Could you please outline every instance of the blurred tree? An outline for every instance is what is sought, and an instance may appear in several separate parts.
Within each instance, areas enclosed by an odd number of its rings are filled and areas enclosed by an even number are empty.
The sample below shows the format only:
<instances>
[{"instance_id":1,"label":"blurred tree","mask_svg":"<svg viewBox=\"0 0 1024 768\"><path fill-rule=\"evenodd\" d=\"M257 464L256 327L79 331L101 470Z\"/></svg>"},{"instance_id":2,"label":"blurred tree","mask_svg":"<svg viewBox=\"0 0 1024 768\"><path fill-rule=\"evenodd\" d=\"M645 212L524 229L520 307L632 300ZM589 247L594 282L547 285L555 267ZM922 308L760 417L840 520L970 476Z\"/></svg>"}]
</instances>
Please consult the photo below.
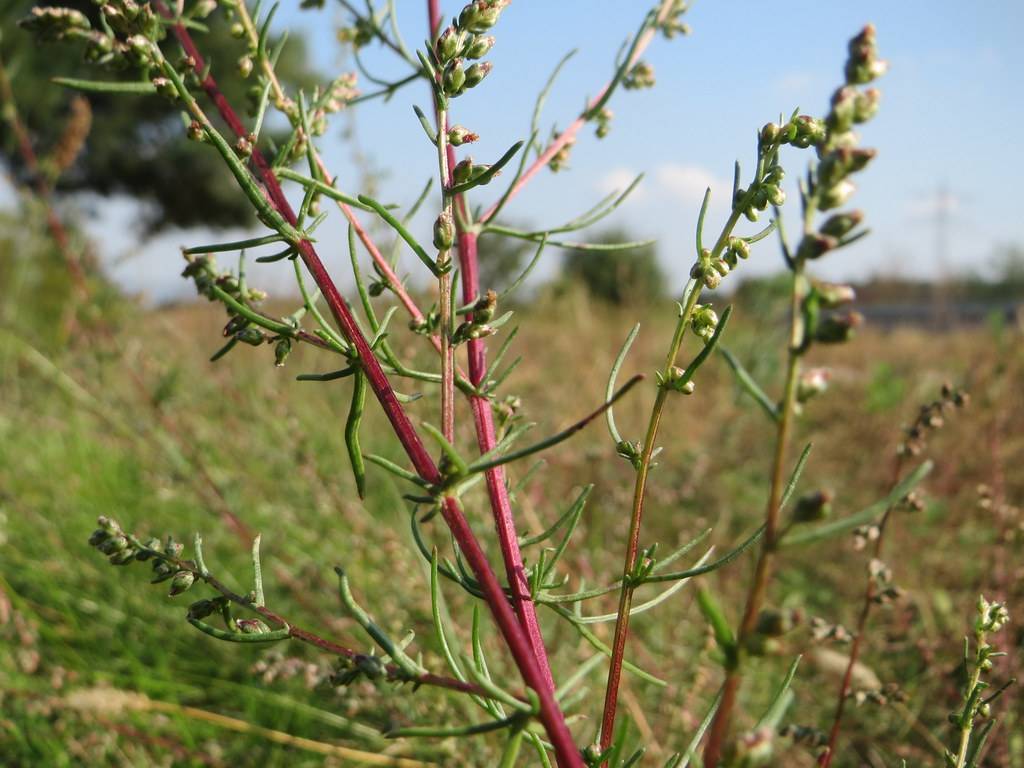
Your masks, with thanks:
<instances>
[{"instance_id":1,"label":"blurred tree","mask_svg":"<svg viewBox=\"0 0 1024 768\"><path fill-rule=\"evenodd\" d=\"M630 249L611 251L591 251L565 250L562 266L563 278L581 282L593 296L618 305L657 298L665 294L666 277L659 264L655 246L653 244ZM638 239L621 229L610 229L587 240L599 244L630 242Z\"/></svg>"},{"instance_id":2,"label":"blurred tree","mask_svg":"<svg viewBox=\"0 0 1024 768\"><path fill-rule=\"evenodd\" d=\"M141 224L148 233L169 226L235 226L253 221L250 204L239 194L229 173L199 146L186 140L178 110L162 96L140 96L129 100L119 95L89 94L92 121L84 149L60 175L57 193L92 191L103 195L123 193L147 204ZM0 3L0 53L8 64L18 108L44 164L59 153L69 125L81 124L81 118L72 111L74 93L51 86L48 81L57 75L101 80L105 75L99 68L86 70L80 54L67 45L41 45L16 25L36 5L49 5L28 0L5 0ZM204 36L203 48L210 53L214 75L232 103L247 104L253 83L241 77L236 63L244 52L243 42L230 37L228 24L212 23L212 32ZM308 88L317 80L307 64L303 40L293 36L283 50L277 71L286 82ZM0 124L1 163L11 172L24 180L25 169L13 146L14 138L6 125ZM79 9L95 23L99 9L92 0L64 0L59 4Z\"/></svg>"}]
</instances>

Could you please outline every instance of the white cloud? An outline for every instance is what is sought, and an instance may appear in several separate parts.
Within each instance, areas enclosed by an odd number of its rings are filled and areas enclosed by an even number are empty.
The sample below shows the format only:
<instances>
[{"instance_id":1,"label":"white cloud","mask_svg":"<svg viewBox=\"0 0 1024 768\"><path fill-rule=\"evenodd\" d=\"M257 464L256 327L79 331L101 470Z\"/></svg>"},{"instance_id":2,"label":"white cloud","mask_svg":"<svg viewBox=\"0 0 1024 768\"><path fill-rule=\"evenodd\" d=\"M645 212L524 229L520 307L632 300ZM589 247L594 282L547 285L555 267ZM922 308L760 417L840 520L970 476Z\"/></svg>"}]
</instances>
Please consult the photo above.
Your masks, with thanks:
<instances>
[{"instance_id":1,"label":"white cloud","mask_svg":"<svg viewBox=\"0 0 1024 768\"><path fill-rule=\"evenodd\" d=\"M680 204L693 205L700 205L708 186L720 197L724 194L727 200L731 187L731 182L722 180L706 169L698 166L670 164L658 168L653 176L660 195Z\"/></svg>"},{"instance_id":2,"label":"white cloud","mask_svg":"<svg viewBox=\"0 0 1024 768\"><path fill-rule=\"evenodd\" d=\"M778 78L773 82L774 90L784 95L800 95L805 93L815 84L817 79L815 73L804 71L793 71Z\"/></svg>"},{"instance_id":3,"label":"white cloud","mask_svg":"<svg viewBox=\"0 0 1024 768\"><path fill-rule=\"evenodd\" d=\"M598 190L605 195L623 192L637 177L638 173L625 167L618 167L608 171L598 180ZM643 200L646 196L643 182L638 186L631 194L629 200Z\"/></svg>"}]
</instances>

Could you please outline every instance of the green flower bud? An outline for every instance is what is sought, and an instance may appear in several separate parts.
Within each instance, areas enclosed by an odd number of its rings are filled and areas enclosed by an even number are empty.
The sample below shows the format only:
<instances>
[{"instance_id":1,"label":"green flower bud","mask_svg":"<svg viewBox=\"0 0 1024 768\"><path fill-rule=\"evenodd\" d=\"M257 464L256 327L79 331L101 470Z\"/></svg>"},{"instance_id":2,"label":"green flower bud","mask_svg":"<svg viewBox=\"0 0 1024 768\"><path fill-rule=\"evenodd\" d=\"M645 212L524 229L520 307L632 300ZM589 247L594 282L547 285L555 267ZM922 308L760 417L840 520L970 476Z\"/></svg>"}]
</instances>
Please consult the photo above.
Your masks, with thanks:
<instances>
[{"instance_id":1,"label":"green flower bud","mask_svg":"<svg viewBox=\"0 0 1024 768\"><path fill-rule=\"evenodd\" d=\"M656 83L655 75L653 67L645 62L641 61L636 63L632 69L627 74L622 81L623 87L629 90L638 90L653 87Z\"/></svg>"},{"instance_id":2,"label":"green flower bud","mask_svg":"<svg viewBox=\"0 0 1024 768\"><path fill-rule=\"evenodd\" d=\"M870 56L866 57L857 56L848 60L845 70L846 79L848 83L861 85L869 83L885 74L888 69L888 63Z\"/></svg>"},{"instance_id":3,"label":"green flower bud","mask_svg":"<svg viewBox=\"0 0 1024 768\"><path fill-rule=\"evenodd\" d=\"M510 0L476 0L463 8L458 20L458 26L471 32L477 33L486 31L496 24L502 11L508 4Z\"/></svg>"},{"instance_id":4,"label":"green flower bud","mask_svg":"<svg viewBox=\"0 0 1024 768\"><path fill-rule=\"evenodd\" d=\"M802 372L798 381L796 397L798 402L805 403L826 391L828 387L828 383L831 375L828 369L822 368L813 368Z\"/></svg>"},{"instance_id":5,"label":"green flower bud","mask_svg":"<svg viewBox=\"0 0 1024 768\"><path fill-rule=\"evenodd\" d=\"M253 618L255 619L241 619L236 622L237 627L240 632L244 634L264 634L270 632L270 628L262 620Z\"/></svg>"},{"instance_id":6,"label":"green flower bud","mask_svg":"<svg viewBox=\"0 0 1024 768\"><path fill-rule=\"evenodd\" d=\"M461 59L454 59L446 67L442 76L442 88L445 94L449 96L455 96L462 92L466 84L466 73Z\"/></svg>"},{"instance_id":7,"label":"green flower bud","mask_svg":"<svg viewBox=\"0 0 1024 768\"><path fill-rule=\"evenodd\" d=\"M610 132L611 128L611 122L614 116L613 111L607 107L603 107L598 113L595 118L596 125L595 134L597 138L602 139L606 137Z\"/></svg>"},{"instance_id":8,"label":"green flower bud","mask_svg":"<svg viewBox=\"0 0 1024 768\"><path fill-rule=\"evenodd\" d=\"M455 241L456 231L454 220L450 211L444 210L435 221L433 229L433 241L434 247L440 251L446 251L452 248Z\"/></svg>"},{"instance_id":9,"label":"green flower bud","mask_svg":"<svg viewBox=\"0 0 1024 768\"><path fill-rule=\"evenodd\" d=\"M847 202L854 192L856 188L852 183L847 180L843 180L837 184L824 190L818 202L818 209L822 211L826 211L843 205Z\"/></svg>"},{"instance_id":10,"label":"green flower bud","mask_svg":"<svg viewBox=\"0 0 1024 768\"><path fill-rule=\"evenodd\" d=\"M239 341L252 346L260 346L266 339L262 331L254 327L249 326L236 333L235 338Z\"/></svg>"},{"instance_id":11,"label":"green flower bud","mask_svg":"<svg viewBox=\"0 0 1024 768\"><path fill-rule=\"evenodd\" d=\"M292 349L293 343L291 339L287 337L281 337L275 345L275 367L283 367L288 356Z\"/></svg>"},{"instance_id":12,"label":"green flower bud","mask_svg":"<svg viewBox=\"0 0 1024 768\"><path fill-rule=\"evenodd\" d=\"M187 618L200 620L212 615L221 609L221 604L215 599L202 599L195 602L188 607Z\"/></svg>"},{"instance_id":13,"label":"green flower bud","mask_svg":"<svg viewBox=\"0 0 1024 768\"><path fill-rule=\"evenodd\" d=\"M467 157L455 165L452 173L454 184L463 184L471 180L475 176L475 167L471 157Z\"/></svg>"},{"instance_id":14,"label":"green flower bud","mask_svg":"<svg viewBox=\"0 0 1024 768\"><path fill-rule=\"evenodd\" d=\"M155 538L149 538L144 544L144 549L140 549L135 556L136 560L143 562L151 558L152 554L147 550L155 551L159 551L162 542Z\"/></svg>"},{"instance_id":15,"label":"green flower bud","mask_svg":"<svg viewBox=\"0 0 1024 768\"><path fill-rule=\"evenodd\" d=\"M785 177L785 173L784 168L780 165L775 165L769 170L765 176L764 181L766 183L777 185L781 184Z\"/></svg>"},{"instance_id":16,"label":"green flower bud","mask_svg":"<svg viewBox=\"0 0 1024 768\"><path fill-rule=\"evenodd\" d=\"M858 172L863 170L877 155L877 150L870 148L859 148L849 150L848 161L851 172ZM844 152L847 150L839 150Z\"/></svg>"},{"instance_id":17,"label":"green flower bud","mask_svg":"<svg viewBox=\"0 0 1024 768\"><path fill-rule=\"evenodd\" d=\"M812 233L803 237L797 251L797 258L805 260L818 258L838 246L838 240L831 236Z\"/></svg>"},{"instance_id":18,"label":"green flower bud","mask_svg":"<svg viewBox=\"0 0 1024 768\"><path fill-rule=\"evenodd\" d=\"M828 283L821 282L815 284L815 290L818 295L821 306L828 308L835 308L853 301L857 298L855 290L852 286L844 284Z\"/></svg>"},{"instance_id":19,"label":"green flower bud","mask_svg":"<svg viewBox=\"0 0 1024 768\"><path fill-rule=\"evenodd\" d=\"M863 316L855 311L847 313L827 316L820 321L815 333L815 340L821 343L843 343L852 339L858 327L863 324Z\"/></svg>"},{"instance_id":20,"label":"green flower bud","mask_svg":"<svg viewBox=\"0 0 1024 768\"><path fill-rule=\"evenodd\" d=\"M235 154L241 159L246 159L251 156L254 148L251 140L245 136L237 138L234 147Z\"/></svg>"},{"instance_id":21,"label":"green flower bud","mask_svg":"<svg viewBox=\"0 0 1024 768\"><path fill-rule=\"evenodd\" d=\"M68 37L72 37L91 28L88 18L81 12L69 8L41 7L32 7L28 17L19 22L20 26L39 36L40 39L50 41L62 40Z\"/></svg>"},{"instance_id":22,"label":"green flower bud","mask_svg":"<svg viewBox=\"0 0 1024 768\"><path fill-rule=\"evenodd\" d=\"M169 557L178 558L182 554L184 547L182 543L175 541L172 537L168 536L163 548L164 554Z\"/></svg>"},{"instance_id":23,"label":"green flower bud","mask_svg":"<svg viewBox=\"0 0 1024 768\"><path fill-rule=\"evenodd\" d=\"M855 121L856 103L858 95L857 89L851 86L843 86L834 93L831 102L831 110L827 119L828 126L834 132L844 132L849 131Z\"/></svg>"},{"instance_id":24,"label":"green flower bud","mask_svg":"<svg viewBox=\"0 0 1024 768\"><path fill-rule=\"evenodd\" d=\"M691 324L695 334L706 341L710 340L714 334L718 324L718 317L710 305L704 305L698 304L694 309L691 316Z\"/></svg>"},{"instance_id":25,"label":"green flower bud","mask_svg":"<svg viewBox=\"0 0 1024 768\"><path fill-rule=\"evenodd\" d=\"M439 37L436 44L436 50L438 57L442 63L446 63L460 56L467 40L467 34L463 31L458 30L450 25Z\"/></svg>"},{"instance_id":26,"label":"green flower bud","mask_svg":"<svg viewBox=\"0 0 1024 768\"><path fill-rule=\"evenodd\" d=\"M173 597L183 593L189 589L193 584L195 580L194 574L189 571L179 571L172 579L169 591L169 596Z\"/></svg>"},{"instance_id":27,"label":"green flower bud","mask_svg":"<svg viewBox=\"0 0 1024 768\"><path fill-rule=\"evenodd\" d=\"M492 49L495 43L495 36L480 36L474 38L467 47L464 54L467 59L482 59Z\"/></svg>"},{"instance_id":28,"label":"green flower bud","mask_svg":"<svg viewBox=\"0 0 1024 768\"><path fill-rule=\"evenodd\" d=\"M832 492L820 490L801 496L797 502L793 514L793 522L798 523L816 522L826 518L831 514Z\"/></svg>"},{"instance_id":29,"label":"green flower bud","mask_svg":"<svg viewBox=\"0 0 1024 768\"><path fill-rule=\"evenodd\" d=\"M127 565L135 559L135 551L131 549L126 549L113 554L109 557L109 561L112 565L119 566Z\"/></svg>"},{"instance_id":30,"label":"green flower bud","mask_svg":"<svg viewBox=\"0 0 1024 768\"><path fill-rule=\"evenodd\" d=\"M862 222L864 218L863 211L855 210L847 213L836 214L830 217L824 222L820 228L822 234L841 239L848 234Z\"/></svg>"},{"instance_id":31,"label":"green flower bud","mask_svg":"<svg viewBox=\"0 0 1024 768\"><path fill-rule=\"evenodd\" d=\"M493 70L493 65L489 62L478 62L470 66L465 72L465 84L466 88L472 88L479 84Z\"/></svg>"},{"instance_id":32,"label":"green flower bud","mask_svg":"<svg viewBox=\"0 0 1024 768\"><path fill-rule=\"evenodd\" d=\"M239 73L242 78L248 78L252 71L254 66L252 58L248 55L243 55L238 61L237 67Z\"/></svg>"},{"instance_id":33,"label":"green flower bud","mask_svg":"<svg viewBox=\"0 0 1024 768\"><path fill-rule=\"evenodd\" d=\"M783 134L790 143L799 148L806 148L812 145L816 146L822 143L827 135L827 130L823 121L807 115L801 115L794 118L785 128Z\"/></svg>"},{"instance_id":34,"label":"green flower bud","mask_svg":"<svg viewBox=\"0 0 1024 768\"><path fill-rule=\"evenodd\" d=\"M781 134L781 130L779 126L773 122L769 122L764 125L761 130L759 136L763 145L771 145L776 143L779 139Z\"/></svg>"},{"instance_id":35,"label":"green flower bud","mask_svg":"<svg viewBox=\"0 0 1024 768\"><path fill-rule=\"evenodd\" d=\"M177 100L178 96L178 92L173 84L168 78L162 77L154 77L151 81L155 87L158 94L173 101Z\"/></svg>"},{"instance_id":36,"label":"green flower bud","mask_svg":"<svg viewBox=\"0 0 1024 768\"><path fill-rule=\"evenodd\" d=\"M104 555L112 555L119 552L125 551L129 545L127 538L120 535L115 535L107 538L96 546Z\"/></svg>"},{"instance_id":37,"label":"green flower bud","mask_svg":"<svg viewBox=\"0 0 1024 768\"><path fill-rule=\"evenodd\" d=\"M784 611L772 608L766 608L758 614L755 632L766 637L779 637L792 630L800 617L793 611Z\"/></svg>"},{"instance_id":38,"label":"green flower bud","mask_svg":"<svg viewBox=\"0 0 1024 768\"><path fill-rule=\"evenodd\" d=\"M491 320L495 314L497 301L497 293L492 290L488 290L483 298L477 301L473 308L473 318L475 322L485 323Z\"/></svg>"},{"instance_id":39,"label":"green flower bud","mask_svg":"<svg viewBox=\"0 0 1024 768\"><path fill-rule=\"evenodd\" d=\"M187 136L189 140L200 142L205 142L207 137L205 129L201 123L195 120L190 122L187 131Z\"/></svg>"},{"instance_id":40,"label":"green flower bud","mask_svg":"<svg viewBox=\"0 0 1024 768\"><path fill-rule=\"evenodd\" d=\"M764 189L768 202L774 206L780 206L784 204L786 197L785 192L777 186L773 184L767 184Z\"/></svg>"},{"instance_id":41,"label":"green flower bud","mask_svg":"<svg viewBox=\"0 0 1024 768\"><path fill-rule=\"evenodd\" d=\"M245 35L245 27L240 22L236 22L230 25L230 35L237 39L242 39Z\"/></svg>"},{"instance_id":42,"label":"green flower bud","mask_svg":"<svg viewBox=\"0 0 1024 768\"><path fill-rule=\"evenodd\" d=\"M193 7L192 14L193 18L204 19L210 16L217 8L217 0L199 0Z\"/></svg>"},{"instance_id":43,"label":"green flower bud","mask_svg":"<svg viewBox=\"0 0 1024 768\"><path fill-rule=\"evenodd\" d=\"M742 238L738 237L731 237L728 242L728 250L736 255L739 259L747 259L750 255L750 246L748 242Z\"/></svg>"},{"instance_id":44,"label":"green flower bud","mask_svg":"<svg viewBox=\"0 0 1024 768\"><path fill-rule=\"evenodd\" d=\"M854 123L863 123L871 119L877 112L879 107L881 94L879 90L874 88L870 88L858 94L856 98L854 109Z\"/></svg>"},{"instance_id":45,"label":"green flower bud","mask_svg":"<svg viewBox=\"0 0 1024 768\"><path fill-rule=\"evenodd\" d=\"M449 143L453 146L457 147L465 144L474 142L479 139L479 135L470 131L461 125L457 125L449 129L447 136Z\"/></svg>"}]
</instances>

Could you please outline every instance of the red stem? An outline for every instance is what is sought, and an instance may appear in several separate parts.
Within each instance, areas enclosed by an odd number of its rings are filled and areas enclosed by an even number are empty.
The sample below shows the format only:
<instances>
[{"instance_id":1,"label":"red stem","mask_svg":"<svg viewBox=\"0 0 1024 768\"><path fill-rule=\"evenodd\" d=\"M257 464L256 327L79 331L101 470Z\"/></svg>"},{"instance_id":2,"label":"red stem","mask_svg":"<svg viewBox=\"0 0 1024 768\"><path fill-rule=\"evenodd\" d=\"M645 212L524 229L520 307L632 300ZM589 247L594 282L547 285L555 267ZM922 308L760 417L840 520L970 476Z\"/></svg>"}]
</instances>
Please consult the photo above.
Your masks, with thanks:
<instances>
[{"instance_id":1,"label":"red stem","mask_svg":"<svg viewBox=\"0 0 1024 768\"><path fill-rule=\"evenodd\" d=\"M498 538L512 595L512 603L521 624L528 635L539 665L550 688L554 690L553 678L523 562L503 467L496 467L484 473ZM464 304L473 301L479 292L477 249L477 235L472 232L461 232L459 236L459 253ZM496 446L496 433L491 406L487 398L472 396L470 400L477 434L478 445L481 455L491 451ZM486 346L482 339L473 339L468 342L468 349L470 381L476 386L480 385L486 372Z\"/></svg>"},{"instance_id":2,"label":"red stem","mask_svg":"<svg viewBox=\"0 0 1024 768\"><path fill-rule=\"evenodd\" d=\"M529 638L520 625L477 539L473 533L455 498L444 497L441 514L480 585L488 605L526 684L537 692L540 705L539 717L554 748L558 765L564 768L582 768L582 760L553 692L539 666ZM355 347L367 379L416 471L422 479L433 484L441 480L439 470L395 395L379 363L359 329L349 307L335 285L311 242L301 239L297 248L346 339ZM268 198L283 217L294 226L297 218L278 181L261 152L254 150L251 159L258 178L263 182ZM239 137L248 136L248 131L217 85L211 73L201 82L203 88L230 129ZM204 60L184 26L178 23L171 25L176 38L199 72L206 70ZM154 0L154 6L167 19L174 18L163 0Z\"/></svg>"},{"instance_id":3,"label":"red stem","mask_svg":"<svg viewBox=\"0 0 1024 768\"><path fill-rule=\"evenodd\" d=\"M520 623L528 636L539 666L552 693L555 687L551 668L525 571L503 467L496 467L484 473L498 540L512 597L512 604ZM476 231L466 231L459 225L458 245L463 302L468 305L480 296L477 237ZM492 450L497 442L492 410L488 398L475 396L469 397L481 456ZM486 361L486 343L481 339L471 339L467 345L469 380L476 388L481 385L487 370ZM428 0L428 16L432 40L440 30L442 22L439 0ZM456 156L453 146L447 145L448 183L452 184L451 171L455 166ZM467 219L468 207L464 196L459 195L456 201L462 215L456 217L457 223ZM448 130L446 126L438 126L438 130ZM473 319L470 313L466 320Z\"/></svg>"},{"instance_id":4,"label":"red stem","mask_svg":"<svg viewBox=\"0 0 1024 768\"><path fill-rule=\"evenodd\" d=\"M844 712L852 681L853 673L863 646L867 623L875 595L875 579L869 576L865 591L865 595L847 665L839 689L836 708L827 746L820 756L817 763L820 768L829 768L836 751L841 730ZM892 506L884 514L879 524L879 534L874 546L872 558L880 558L886 530L892 511ZM898 484L903 466L903 457L901 453L893 462L892 473L889 485L890 492Z\"/></svg>"}]
</instances>

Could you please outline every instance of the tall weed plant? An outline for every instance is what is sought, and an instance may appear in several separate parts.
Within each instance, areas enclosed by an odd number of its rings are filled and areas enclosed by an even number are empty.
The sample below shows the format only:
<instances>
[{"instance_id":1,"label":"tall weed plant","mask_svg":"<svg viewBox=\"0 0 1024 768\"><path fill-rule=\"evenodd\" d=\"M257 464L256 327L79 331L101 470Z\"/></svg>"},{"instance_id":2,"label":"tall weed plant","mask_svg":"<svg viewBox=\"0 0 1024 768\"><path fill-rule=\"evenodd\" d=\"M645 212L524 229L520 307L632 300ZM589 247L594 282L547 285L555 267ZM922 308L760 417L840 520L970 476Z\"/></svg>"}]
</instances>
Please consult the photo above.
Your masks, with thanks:
<instances>
[{"instance_id":1,"label":"tall weed plant","mask_svg":"<svg viewBox=\"0 0 1024 768\"><path fill-rule=\"evenodd\" d=\"M161 94L181 111L183 131L221 163L265 229L254 238L184 248L184 277L226 312L223 343L213 360L252 346L282 367L300 345L320 355L324 372L297 375L347 392L347 419L339 425L358 495L378 483L400 483L413 541L428 577L418 592L400 597L429 606L433 637L391 633L375 617L385 596L360 596L360 573L334 563L338 602L364 636L347 642L291 621L288 607L267 600L259 535L251 541L252 572L242 587L204 554L202 536L175 530L158 539L125 529L109 514L89 540L116 567L148 562L153 582L191 600L184 620L198 633L239 645L303 643L332 658L331 685L393 687L415 696L465 697L478 711L472 722L406 722L386 732L393 739L487 739L494 743L494 765L629 766L650 763L628 724L643 728L645 702L625 699L624 675L665 687L668 678L698 673L630 659L631 619L690 589L714 643L708 654L694 647L693 663L722 681L697 727L680 737L665 767L782 765L800 752L822 766L841 763L848 702L902 703L897 685L859 683L858 658L871 643L869 614L902 595L883 549L887 532L905 512L922 506L917 489L933 466L922 455L931 434L968 403L966 393L949 385L923 406L897 443L882 498L860 511L832 514L840 504L827 489L798 490L814 446L797 444L798 422L828 390L830 372L813 361L821 346L849 343L861 322L851 287L817 280L813 268L867 234L864 213L850 207L858 174L875 160L876 150L861 146L857 130L874 118L882 98L873 83L887 71L870 24L851 39L837 86L820 114L781 113L757 130L746 171L736 162L725 221L711 221L707 190L694 236L691 270L674 303L650 311L674 313L674 329L654 375L622 376L641 326L627 331L618 357L576 374L607 379L604 401L581 406L562 431L536 439L525 416L529 407L504 389L520 358L510 359L517 330L507 303L550 247L600 254L641 250L647 243L578 242L573 236L613 214L641 179L558 225L528 230L502 223L506 207L542 170L562 170L587 127L600 139L615 129L611 104L621 91L652 88L656 73L643 57L650 44L688 34L684 0L664 0L638 12L638 26L611 62L609 80L565 128L546 138L539 129L543 107L564 59L541 91L523 139L484 163L465 151L478 137L459 98L469 90L489 92L487 54L499 43L510 0L472 0L448 20L438 0L426 0L429 28L413 31L398 23L396 2L340 2L349 22L342 36L356 54L371 44L389 50L404 73L393 81L346 73L305 92L286 89L275 68L288 39L274 28L276 7L242 0L97 0L94 12L38 6L22 24L45 42L81 45L96 78L60 77L59 84L88 93ZM668 413L699 420L702 381L712 360L729 367L741 391L763 414L775 437L759 449L772 455L762 523L720 551L708 545L709 531L667 553L644 534L644 515L662 451L676 451L681 437L663 429ZM544 502L545 530L526 536L520 498L546 451L603 421L608 433L603 460L625 462L632 479L625 540L599 542L622 553L618 573L579 574L573 535L586 513L592 478L576 477L578 496L561 511ZM407 210L339 185L318 147L333 117L372 99L409 100L423 131L423 151L436 159L437 177ZM721 287L754 256L777 249L785 266L788 319L780 385L762 384L727 347L732 306L714 307L703 294ZM852 630L825 619L806 620L777 584L789 551L849 535L868 553L853 569L864 572L863 606ZM982 598L965 651L963 697L936 765L980 766L1003 686L989 681L1007 608ZM806 726L790 716L804 652L817 645L841 645L835 706ZM232 104L217 84L218 66L203 54L203 36L222 24L247 47L235 66L251 84L248 104ZM526 243L534 250L522 272L496 285L482 284L478 240L483 235ZM327 267L317 230L331 212L347 221L352 296L344 296L338 271ZM302 302L284 315L269 311L258 264L290 262ZM384 412L397 448L390 456L363 451L362 417L370 406ZM646 390L653 398L645 430L635 435L615 420L615 405ZM589 658L571 670L551 663L553 635L590 649ZM397 258L405 251L434 291L428 307L408 288ZM719 578L745 579L744 560L753 566L742 604L723 604ZM433 362L425 367L404 358L398 339L407 332L421 338ZM410 219L425 210L434 222L429 241L416 238ZM453 590L475 603L470 618L448 611ZM603 675L604 697L580 697L587 676ZM501 640L501 658L484 642L486 614ZM782 186L789 167L799 178L797 199L788 201ZM283 119L290 130L274 142L264 128ZM787 655L781 680L766 659ZM486 529L493 528L498 554L488 555ZM248 539L244 521L233 520L235 532ZM613 612L597 612L607 598L616 601Z\"/></svg>"}]
</instances>

